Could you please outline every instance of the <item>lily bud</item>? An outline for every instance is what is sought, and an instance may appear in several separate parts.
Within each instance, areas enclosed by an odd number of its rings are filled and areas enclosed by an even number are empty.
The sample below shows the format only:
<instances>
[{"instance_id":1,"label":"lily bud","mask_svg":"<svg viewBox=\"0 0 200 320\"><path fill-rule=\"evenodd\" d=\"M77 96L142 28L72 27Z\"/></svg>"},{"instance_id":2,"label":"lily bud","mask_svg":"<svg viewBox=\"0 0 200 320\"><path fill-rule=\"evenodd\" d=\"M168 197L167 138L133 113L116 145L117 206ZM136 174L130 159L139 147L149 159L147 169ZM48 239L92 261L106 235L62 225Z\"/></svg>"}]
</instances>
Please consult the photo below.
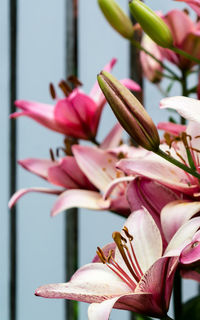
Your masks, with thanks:
<instances>
[{"instance_id":1,"label":"lily bud","mask_svg":"<svg viewBox=\"0 0 200 320\"><path fill-rule=\"evenodd\" d=\"M173 37L170 30L163 20L157 14L141 1L139 0L134 0L129 3L129 5L131 13L141 26L145 33L155 42L160 46L166 48L172 48L173 46Z\"/></svg>"},{"instance_id":2,"label":"lily bud","mask_svg":"<svg viewBox=\"0 0 200 320\"><path fill-rule=\"evenodd\" d=\"M157 151L160 145L160 141L157 129L151 118L141 104L131 92L120 83L117 79L107 72L103 71L97 76L99 85L112 109L117 118L122 126L135 141L145 149L153 151Z\"/></svg>"},{"instance_id":3,"label":"lily bud","mask_svg":"<svg viewBox=\"0 0 200 320\"><path fill-rule=\"evenodd\" d=\"M131 20L129 18L114 0L98 0L99 5L105 17L111 26L119 33L125 38L129 39L133 37L134 30L133 27Z\"/></svg>"}]
</instances>

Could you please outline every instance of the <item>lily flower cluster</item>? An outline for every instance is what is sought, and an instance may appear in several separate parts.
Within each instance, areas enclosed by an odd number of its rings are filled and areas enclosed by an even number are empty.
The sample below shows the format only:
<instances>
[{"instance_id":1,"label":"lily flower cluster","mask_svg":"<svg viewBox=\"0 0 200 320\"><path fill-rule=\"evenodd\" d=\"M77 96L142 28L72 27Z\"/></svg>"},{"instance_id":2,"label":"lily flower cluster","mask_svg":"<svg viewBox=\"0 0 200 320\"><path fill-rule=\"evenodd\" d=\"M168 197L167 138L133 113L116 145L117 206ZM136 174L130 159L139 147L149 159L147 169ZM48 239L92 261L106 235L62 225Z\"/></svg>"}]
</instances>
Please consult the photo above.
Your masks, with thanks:
<instances>
[{"instance_id":1,"label":"lily flower cluster","mask_svg":"<svg viewBox=\"0 0 200 320\"><path fill-rule=\"evenodd\" d=\"M117 32L141 50L141 60L145 76L152 82L158 82L164 77L181 84L184 96L168 97L161 100L160 107L175 111L181 116L181 124L177 123L171 118L169 122L160 122L157 127L142 105L131 92L141 90L139 85L129 78L119 81L109 73L117 60L113 59L98 76L91 93L87 95L80 90L80 81L74 77L69 77L67 82L62 80L59 85L65 95L65 99L59 99L53 86L50 86L52 96L56 101L55 106L26 101L17 101L15 105L23 111L11 114L11 118L28 116L47 128L65 135L63 157L55 156L51 149L51 159L30 158L19 161L19 165L53 185L53 189L36 187L18 190L9 201L10 208L24 195L30 192L38 192L58 195L51 212L52 216L73 207L87 208L93 210L107 210L127 218L120 232L113 230L112 237L113 241L102 248L98 247L96 254L92 262L80 268L67 283L47 284L36 289L35 295L48 298L62 298L90 303L88 314L89 320L108 320L113 308L128 310L146 316L169 319L167 315L175 276L200 281L200 110L200 101L186 96L199 90L197 85L193 90L187 87L187 77L200 62L200 23L193 23L186 12L172 10L164 16L154 12L139 0L130 1L130 10L139 24L134 25L114 0L98 0L100 7L109 23ZM97 140L97 133L102 111L107 101L119 122L110 131L101 144ZM140 30L145 31L141 44L134 40L133 35ZM182 77L163 63L165 59L176 65ZM200 1L186 1L199 15ZM129 135L131 139L126 144L122 139L123 128ZM164 135L160 138L158 129L164 131ZM88 142L81 146L82 139ZM73 82L74 90L68 83ZM165 69L169 75L163 74Z\"/></svg>"}]
</instances>

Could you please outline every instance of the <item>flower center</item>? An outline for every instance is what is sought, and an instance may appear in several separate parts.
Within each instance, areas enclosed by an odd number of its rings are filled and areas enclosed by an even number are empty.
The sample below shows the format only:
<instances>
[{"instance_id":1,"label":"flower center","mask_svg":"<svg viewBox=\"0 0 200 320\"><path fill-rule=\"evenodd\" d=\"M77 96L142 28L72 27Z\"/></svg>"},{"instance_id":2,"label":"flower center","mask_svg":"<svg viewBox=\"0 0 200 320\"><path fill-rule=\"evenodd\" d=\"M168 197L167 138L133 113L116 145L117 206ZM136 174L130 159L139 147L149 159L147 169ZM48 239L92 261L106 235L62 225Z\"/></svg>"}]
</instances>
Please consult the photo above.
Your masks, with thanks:
<instances>
[{"instance_id":1,"label":"flower center","mask_svg":"<svg viewBox=\"0 0 200 320\"><path fill-rule=\"evenodd\" d=\"M113 250L110 250L108 256L106 257L102 249L98 247L97 248L97 253L102 263L106 264L108 267L110 269L123 281L133 290L134 290L137 284L140 280L143 275L143 273L141 269L134 250L132 242L134 241L133 237L129 232L127 227L123 227L123 231L125 235L123 236L118 232L113 232L112 236L115 243L125 264L131 275L131 278L129 275L126 270L123 269L116 261L113 256Z\"/></svg>"}]
</instances>

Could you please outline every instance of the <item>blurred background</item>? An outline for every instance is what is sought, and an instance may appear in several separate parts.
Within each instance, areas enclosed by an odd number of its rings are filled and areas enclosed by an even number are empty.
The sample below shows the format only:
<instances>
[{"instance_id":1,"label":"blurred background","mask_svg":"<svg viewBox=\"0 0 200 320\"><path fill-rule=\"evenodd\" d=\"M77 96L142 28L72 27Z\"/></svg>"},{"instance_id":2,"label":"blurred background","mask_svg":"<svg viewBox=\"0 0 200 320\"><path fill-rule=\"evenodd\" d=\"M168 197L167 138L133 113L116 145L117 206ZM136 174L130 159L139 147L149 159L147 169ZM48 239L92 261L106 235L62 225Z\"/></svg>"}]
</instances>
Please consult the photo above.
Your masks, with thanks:
<instances>
[{"instance_id":1,"label":"blurred background","mask_svg":"<svg viewBox=\"0 0 200 320\"><path fill-rule=\"evenodd\" d=\"M44 319L52 320L57 319L64 320L64 301L43 299L34 296L34 290L42 284L58 282L64 282L65 278L64 259L64 212L54 218L50 218L50 210L55 199L54 195L28 194L19 201L17 217L18 221L17 226L18 241L17 246L17 300L17 319L23 320ZM38 101L46 103L53 103L49 93L48 86L50 82L57 84L65 75L65 52L66 0L18 0L18 63L17 95L18 99ZM79 77L84 85L83 90L88 93L96 79L96 75L112 57L116 57L118 62L114 69L113 74L119 78L129 77L129 43L123 39L108 25L99 9L96 0L79 0ZM1 216L0 231L1 239L0 243L1 261L0 286L0 319L9 320L9 290L9 211L7 207L8 197L8 141L9 113L9 0L0 0L1 6L0 14L1 34L0 52L1 58L1 75L0 79L1 95L1 115L0 119L1 141L1 197L0 206ZM102 246L111 240L112 231L120 229L123 223L123 219L111 213L80 210L79 219L79 266L89 263L95 254L97 246ZM49 158L49 149L62 145L62 136L43 127L29 119L23 117L17 120L17 160L32 157ZM155 122L166 120L168 116L167 111L159 111L159 101L162 97L154 85L144 80L144 95L145 105ZM17 189L32 186L46 186L45 182L22 169L18 167L17 174ZM100 140L108 133L116 120L106 105L102 118L98 135ZM154 9L165 12L173 8L181 8L185 6L169 1L150 0L146 2ZM196 293L197 288L195 283L191 281L184 281L184 299L186 300ZM124 311L113 311L110 319L128 319L128 313ZM80 320L87 319L87 305L80 302ZM128 1L117 0L124 10L128 10ZM175 86L173 95L180 94L179 88Z\"/></svg>"}]
</instances>

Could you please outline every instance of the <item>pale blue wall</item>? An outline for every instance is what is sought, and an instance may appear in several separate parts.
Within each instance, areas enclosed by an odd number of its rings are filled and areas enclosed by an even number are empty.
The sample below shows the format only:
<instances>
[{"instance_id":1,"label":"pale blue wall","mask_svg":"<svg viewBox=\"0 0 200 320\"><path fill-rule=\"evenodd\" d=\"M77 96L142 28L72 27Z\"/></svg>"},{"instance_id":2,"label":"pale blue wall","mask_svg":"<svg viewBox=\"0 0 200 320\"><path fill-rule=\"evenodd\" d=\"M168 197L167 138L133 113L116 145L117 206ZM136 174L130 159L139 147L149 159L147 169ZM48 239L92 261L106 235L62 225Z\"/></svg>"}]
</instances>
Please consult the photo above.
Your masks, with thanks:
<instances>
[{"instance_id":1,"label":"pale blue wall","mask_svg":"<svg viewBox=\"0 0 200 320\"><path fill-rule=\"evenodd\" d=\"M22 320L49 319L64 319L63 300L48 300L40 298L36 298L33 294L36 287L42 284L56 282L63 282L65 278L64 266L63 245L64 224L63 213L52 219L48 214L55 198L51 196L35 194L30 194L20 200L18 207L18 304L18 319ZM51 102L48 90L49 81L56 83L64 76L64 0L19 0L19 47L18 98L47 102ZM119 78L128 76L128 45L126 41L118 36L107 24L98 8L96 0L79 0L80 4L80 78L84 85L85 92L89 92L98 72L112 57L117 57L119 61L114 71L115 75ZM8 1L0 0L1 6L1 43L1 115L0 119L1 137L1 199L0 203L1 209L1 243L1 248L0 315L0 319L8 319L8 221L9 213L7 209L8 191L7 176L8 172L7 159L8 151L8 80ZM101 246L111 240L112 230L119 230L124 220L110 213L81 210L80 217L80 265L90 262L96 250L97 245ZM58 134L49 131L29 119L22 118L18 120L18 159L30 157L49 157L48 148L59 146L62 142L62 137ZM161 96L152 85L145 83L146 92L145 96L148 109L156 122L160 119L164 120L167 116L166 112L158 110L158 103ZM18 167L18 188L33 186L46 186L45 182ZM115 121L110 109L106 108L98 135L101 139ZM112 319L128 319L127 312L113 311ZM195 285L191 282L190 287L184 290L185 297L195 292ZM81 304L81 320L86 319L87 305ZM161 2L163 9L178 5L172 1ZM160 1L148 1L156 9L160 5ZM127 8L125 0L119 0L120 5Z\"/></svg>"}]
</instances>

